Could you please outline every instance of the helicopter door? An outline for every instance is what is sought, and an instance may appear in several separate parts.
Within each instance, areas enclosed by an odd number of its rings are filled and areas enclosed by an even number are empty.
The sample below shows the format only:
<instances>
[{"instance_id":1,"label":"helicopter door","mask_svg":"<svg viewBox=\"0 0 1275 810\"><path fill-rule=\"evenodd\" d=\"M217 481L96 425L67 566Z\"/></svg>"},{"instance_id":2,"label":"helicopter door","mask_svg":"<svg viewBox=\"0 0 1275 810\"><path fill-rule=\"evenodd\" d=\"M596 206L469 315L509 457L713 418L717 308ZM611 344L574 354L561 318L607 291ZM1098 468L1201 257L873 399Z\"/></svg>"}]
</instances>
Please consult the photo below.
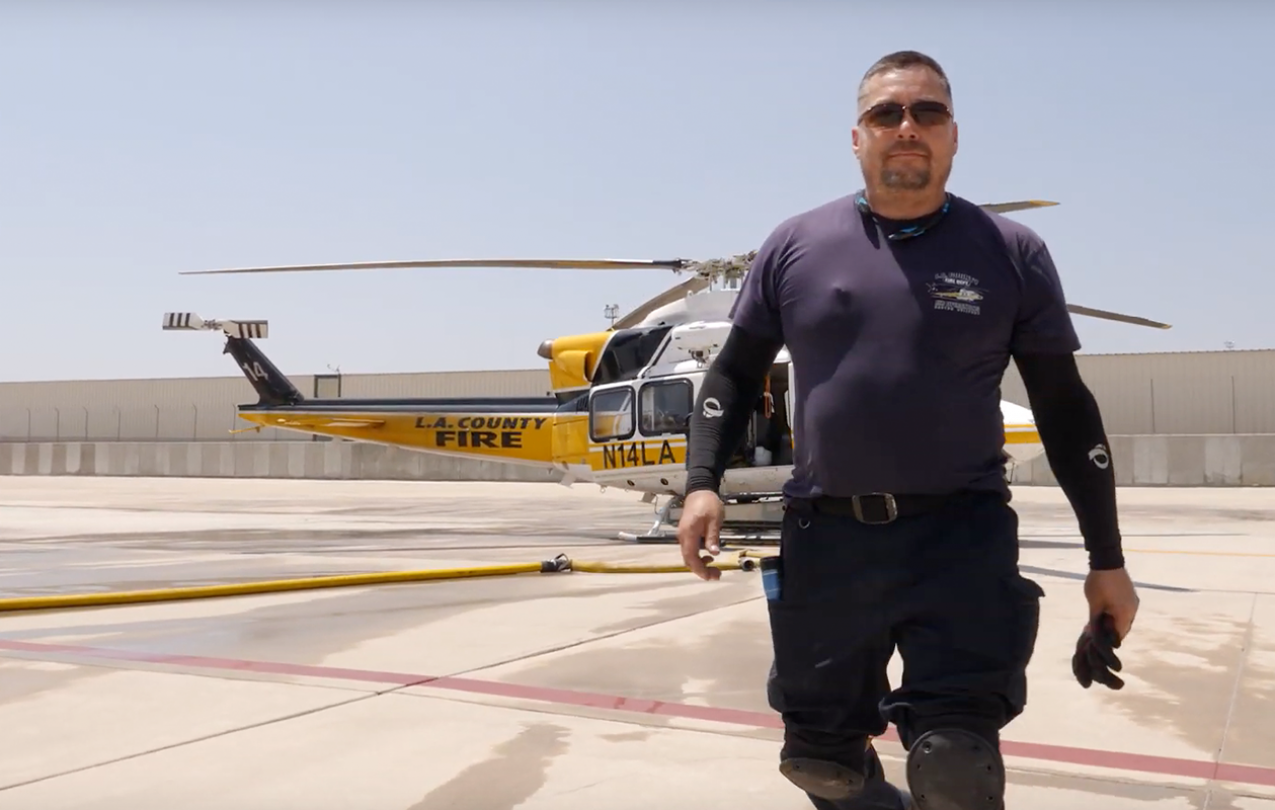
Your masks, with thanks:
<instances>
[{"instance_id":1,"label":"helicopter door","mask_svg":"<svg viewBox=\"0 0 1275 810\"><path fill-rule=\"evenodd\" d=\"M581 428L581 417L588 419L589 396L585 391L558 409L554 423L552 438L552 450L555 461L561 464L587 464L589 451L586 433Z\"/></svg>"},{"instance_id":2,"label":"helicopter door","mask_svg":"<svg viewBox=\"0 0 1275 810\"><path fill-rule=\"evenodd\" d=\"M688 434L690 416L694 406L695 390L692 382L685 378L648 381L640 391L638 412L639 430L644 437L664 437Z\"/></svg>"},{"instance_id":3,"label":"helicopter door","mask_svg":"<svg viewBox=\"0 0 1275 810\"><path fill-rule=\"evenodd\" d=\"M589 436L592 442L603 443L626 441L633 438L636 432L635 417L635 393L631 385L622 384L617 386L598 388L591 393L588 406Z\"/></svg>"}]
</instances>

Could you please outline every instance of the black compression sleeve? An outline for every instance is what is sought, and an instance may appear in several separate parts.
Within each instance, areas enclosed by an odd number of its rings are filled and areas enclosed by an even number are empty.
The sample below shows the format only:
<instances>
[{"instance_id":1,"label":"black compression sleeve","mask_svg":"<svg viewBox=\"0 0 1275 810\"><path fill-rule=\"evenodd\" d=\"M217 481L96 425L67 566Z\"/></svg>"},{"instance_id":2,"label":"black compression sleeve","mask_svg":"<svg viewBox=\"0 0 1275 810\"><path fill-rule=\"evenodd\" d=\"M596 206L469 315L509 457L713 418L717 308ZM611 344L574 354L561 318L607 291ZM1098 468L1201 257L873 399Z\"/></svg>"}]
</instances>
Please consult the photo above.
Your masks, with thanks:
<instances>
[{"instance_id":1,"label":"black compression sleeve","mask_svg":"<svg viewBox=\"0 0 1275 810\"><path fill-rule=\"evenodd\" d=\"M1051 469L1075 512L1090 560L1091 570L1115 569L1125 566L1117 514L1114 469L1108 441L1097 402L1081 378L1073 354L1018 356L1015 360L1025 386L1036 423Z\"/></svg>"},{"instance_id":2,"label":"black compression sleeve","mask_svg":"<svg viewBox=\"0 0 1275 810\"><path fill-rule=\"evenodd\" d=\"M779 344L755 336L734 326L707 372L689 422L686 495L703 488L717 492L731 456L740 443L755 405L764 390L764 381L780 348Z\"/></svg>"}]
</instances>

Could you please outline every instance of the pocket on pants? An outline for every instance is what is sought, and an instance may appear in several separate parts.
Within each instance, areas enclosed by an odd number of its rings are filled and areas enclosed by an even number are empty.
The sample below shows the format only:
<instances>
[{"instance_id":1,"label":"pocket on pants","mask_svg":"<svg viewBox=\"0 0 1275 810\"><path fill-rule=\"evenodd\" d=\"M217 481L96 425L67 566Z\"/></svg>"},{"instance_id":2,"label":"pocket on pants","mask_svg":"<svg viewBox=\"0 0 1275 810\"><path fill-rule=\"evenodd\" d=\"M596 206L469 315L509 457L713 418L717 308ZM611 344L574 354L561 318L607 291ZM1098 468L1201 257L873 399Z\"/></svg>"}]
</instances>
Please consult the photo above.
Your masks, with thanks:
<instances>
[{"instance_id":1,"label":"pocket on pants","mask_svg":"<svg viewBox=\"0 0 1275 810\"><path fill-rule=\"evenodd\" d=\"M769 706L782 714L787 731L808 741L821 740L834 748L885 732L886 725L878 707L889 691L887 668L893 650L888 631L874 627L872 614L862 614L831 601L787 601L768 602L774 658L766 689Z\"/></svg>"},{"instance_id":2,"label":"pocket on pants","mask_svg":"<svg viewBox=\"0 0 1275 810\"><path fill-rule=\"evenodd\" d=\"M1045 597L1045 593L1040 584L1016 572L1006 577L1005 584L1026 603L1038 604L1039 600Z\"/></svg>"},{"instance_id":3,"label":"pocket on pants","mask_svg":"<svg viewBox=\"0 0 1275 810\"><path fill-rule=\"evenodd\" d=\"M1004 617L1004 637L1008 645L1007 651L1010 667L1015 670L1025 670L1032 659L1038 636L1040 621L1040 601L1046 595L1040 585L1032 580L1016 572L1006 576L1001 583L1005 601L1003 613Z\"/></svg>"},{"instance_id":4,"label":"pocket on pants","mask_svg":"<svg viewBox=\"0 0 1275 810\"><path fill-rule=\"evenodd\" d=\"M767 600L768 612L774 658L768 686L771 707L780 712L810 709L826 691L826 672L831 664L835 645L831 644L828 631L808 607L787 603L781 600Z\"/></svg>"}]
</instances>

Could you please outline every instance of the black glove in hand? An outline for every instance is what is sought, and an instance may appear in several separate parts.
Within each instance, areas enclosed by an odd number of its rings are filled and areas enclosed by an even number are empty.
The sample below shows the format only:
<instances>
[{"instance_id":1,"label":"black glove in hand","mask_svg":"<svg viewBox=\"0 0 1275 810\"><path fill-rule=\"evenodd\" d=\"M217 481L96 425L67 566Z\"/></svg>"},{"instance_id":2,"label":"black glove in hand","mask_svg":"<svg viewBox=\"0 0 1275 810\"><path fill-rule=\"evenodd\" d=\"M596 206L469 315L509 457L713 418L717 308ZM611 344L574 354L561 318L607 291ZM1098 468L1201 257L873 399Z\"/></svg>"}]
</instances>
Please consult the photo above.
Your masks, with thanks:
<instances>
[{"instance_id":1,"label":"black glove in hand","mask_svg":"<svg viewBox=\"0 0 1275 810\"><path fill-rule=\"evenodd\" d=\"M1095 681L1113 690L1119 690L1125 685L1123 680L1113 673L1122 670L1122 663L1113 651L1121 646L1115 631L1112 617L1104 613L1090 622L1080 636L1072 660L1073 673L1080 684L1087 690Z\"/></svg>"}]
</instances>

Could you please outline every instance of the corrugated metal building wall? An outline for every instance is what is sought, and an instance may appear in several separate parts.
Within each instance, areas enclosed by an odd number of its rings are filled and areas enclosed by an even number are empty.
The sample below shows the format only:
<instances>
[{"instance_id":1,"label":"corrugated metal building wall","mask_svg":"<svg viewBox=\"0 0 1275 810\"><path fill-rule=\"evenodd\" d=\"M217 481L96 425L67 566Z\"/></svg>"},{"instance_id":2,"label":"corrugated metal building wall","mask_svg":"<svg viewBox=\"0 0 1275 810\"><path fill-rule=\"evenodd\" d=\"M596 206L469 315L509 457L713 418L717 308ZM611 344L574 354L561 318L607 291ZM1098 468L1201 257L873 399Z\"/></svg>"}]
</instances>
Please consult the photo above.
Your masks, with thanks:
<instances>
[{"instance_id":1,"label":"corrugated metal building wall","mask_svg":"<svg viewBox=\"0 0 1275 810\"><path fill-rule=\"evenodd\" d=\"M185 440L227 440L229 431L250 426L235 416L235 405L256 402L257 395L243 376L226 377L0 383L0 440L17 441L84 440L108 441ZM548 393L549 373L543 369L495 371L341 375L338 394L345 397L384 396L534 396ZM265 430L234 435L235 440L298 439L303 435L285 431ZM316 375L290 375L290 379L307 397L316 393ZM337 383L330 375L317 375L318 391L321 396L338 396Z\"/></svg>"},{"instance_id":2,"label":"corrugated metal building wall","mask_svg":"<svg viewBox=\"0 0 1275 810\"><path fill-rule=\"evenodd\" d=\"M1110 434L1275 433L1275 350L1079 356L1081 371L1098 398ZM226 440L228 431L248 425L233 414L237 404L255 401L255 392L242 376L233 377L19 383L0 383L0 440ZM550 384L547 369L494 371L344 375L338 380L341 397L389 396L524 396L545 394ZM336 396L338 382L330 375L297 375L290 378L305 393ZM1012 363L1004 381L1003 398L1021 404L1028 403ZM236 440L297 439L301 434L272 431L237 434Z\"/></svg>"},{"instance_id":3,"label":"corrugated metal building wall","mask_svg":"<svg viewBox=\"0 0 1275 810\"><path fill-rule=\"evenodd\" d=\"M1109 433L1117 435L1152 434L1218 434L1275 433L1275 350L1237 350L1229 351L1133 354L1079 355L1078 362L1082 375L1098 400ZM1028 405L1019 375L1012 363L1003 383L1002 398L1023 405Z\"/></svg>"}]
</instances>

